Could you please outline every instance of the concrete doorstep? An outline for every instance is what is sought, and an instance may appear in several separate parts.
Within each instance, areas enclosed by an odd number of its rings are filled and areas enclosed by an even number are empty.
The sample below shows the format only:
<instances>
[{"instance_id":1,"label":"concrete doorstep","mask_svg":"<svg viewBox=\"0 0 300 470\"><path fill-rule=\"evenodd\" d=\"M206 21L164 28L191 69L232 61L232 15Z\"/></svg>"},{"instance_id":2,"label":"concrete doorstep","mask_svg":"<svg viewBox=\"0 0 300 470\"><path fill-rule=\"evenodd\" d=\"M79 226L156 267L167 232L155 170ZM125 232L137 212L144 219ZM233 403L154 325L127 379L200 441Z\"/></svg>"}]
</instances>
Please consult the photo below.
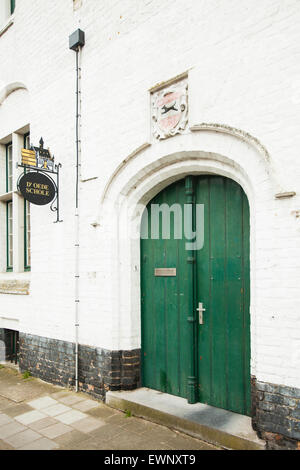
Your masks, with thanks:
<instances>
[{"instance_id":1,"label":"concrete doorstep","mask_svg":"<svg viewBox=\"0 0 300 470\"><path fill-rule=\"evenodd\" d=\"M141 388L133 391L111 392L107 392L106 397L106 404L119 410L126 411L130 411L134 415L177 430L210 443L221 446L227 449L242 450L265 450L265 442L259 439L252 428L251 421L249 417L207 405L199 403L191 405L185 399L157 391L145 388Z\"/></svg>"}]
</instances>

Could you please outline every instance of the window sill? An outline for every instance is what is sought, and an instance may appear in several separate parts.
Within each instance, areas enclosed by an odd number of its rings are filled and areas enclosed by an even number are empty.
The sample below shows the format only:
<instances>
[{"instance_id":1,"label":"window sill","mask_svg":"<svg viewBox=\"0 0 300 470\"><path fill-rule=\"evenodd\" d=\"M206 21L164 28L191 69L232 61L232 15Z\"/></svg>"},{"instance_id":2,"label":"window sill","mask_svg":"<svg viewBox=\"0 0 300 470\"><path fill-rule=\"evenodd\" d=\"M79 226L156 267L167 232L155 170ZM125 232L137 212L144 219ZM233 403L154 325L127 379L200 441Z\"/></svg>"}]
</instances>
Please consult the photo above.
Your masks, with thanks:
<instances>
[{"instance_id":1,"label":"window sill","mask_svg":"<svg viewBox=\"0 0 300 470\"><path fill-rule=\"evenodd\" d=\"M12 200L12 199L14 192L12 191L8 192L7 192L1 195L0 196L0 201L8 201Z\"/></svg>"},{"instance_id":2,"label":"window sill","mask_svg":"<svg viewBox=\"0 0 300 470\"><path fill-rule=\"evenodd\" d=\"M0 26L0 37L13 25L14 21L14 16L12 15L7 19L5 23Z\"/></svg>"},{"instance_id":3,"label":"window sill","mask_svg":"<svg viewBox=\"0 0 300 470\"><path fill-rule=\"evenodd\" d=\"M0 294L26 295L29 295L30 291L30 272L19 273L9 272L4 273L0 273Z\"/></svg>"}]
</instances>

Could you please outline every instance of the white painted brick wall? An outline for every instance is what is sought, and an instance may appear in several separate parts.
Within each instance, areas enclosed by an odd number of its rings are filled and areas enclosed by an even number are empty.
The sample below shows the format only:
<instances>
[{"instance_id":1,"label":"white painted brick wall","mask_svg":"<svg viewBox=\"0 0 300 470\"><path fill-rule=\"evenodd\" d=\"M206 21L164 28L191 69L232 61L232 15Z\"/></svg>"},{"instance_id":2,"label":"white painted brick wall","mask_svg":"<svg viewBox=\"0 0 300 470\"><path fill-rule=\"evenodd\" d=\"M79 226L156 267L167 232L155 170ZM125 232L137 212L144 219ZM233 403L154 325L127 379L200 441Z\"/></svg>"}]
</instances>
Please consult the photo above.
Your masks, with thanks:
<instances>
[{"instance_id":1,"label":"white painted brick wall","mask_svg":"<svg viewBox=\"0 0 300 470\"><path fill-rule=\"evenodd\" d=\"M73 0L17 0L14 23L0 38L0 87L15 81L23 81L29 89L14 92L0 106L0 142L13 132L30 123L32 142L37 143L41 135L63 166L61 182L61 224L53 224L54 216L48 209L32 206L32 271L30 275L31 287L29 296L0 295L0 317L18 319L20 331L74 341L74 278L75 134L75 54L68 49L68 37L78 26L86 32L86 44L82 52L82 178L99 177L81 184L80 193L81 276L80 287L80 342L106 348L133 348L139 346L139 323L130 308L136 301L116 292L118 284L115 274L118 269L131 273L130 257L123 266L115 251L117 234L112 221L97 228L90 226L100 213L100 197L115 168L137 147L149 140L149 87L189 70L189 87L190 125L205 123L226 125L250 133L268 150L272 163L266 165L262 159L246 152L232 157L240 147L232 136L215 136L213 132L201 132L153 144L149 151L140 154L119 176L120 189L148 164L154 164L158 156L189 149L216 152L237 162L248 176L253 190L250 202L255 213L252 217L255 243L252 248L252 371L262 380L300 387L300 220L295 211L299 210L299 196L288 200L275 200L273 195L281 190L300 192L299 134L300 98L300 9L298 0L121 0L82 0L82 6L73 11ZM8 327L9 321L0 319L0 326ZM1 280L15 275L2 273ZM275 179L270 176L273 167Z\"/></svg>"}]
</instances>

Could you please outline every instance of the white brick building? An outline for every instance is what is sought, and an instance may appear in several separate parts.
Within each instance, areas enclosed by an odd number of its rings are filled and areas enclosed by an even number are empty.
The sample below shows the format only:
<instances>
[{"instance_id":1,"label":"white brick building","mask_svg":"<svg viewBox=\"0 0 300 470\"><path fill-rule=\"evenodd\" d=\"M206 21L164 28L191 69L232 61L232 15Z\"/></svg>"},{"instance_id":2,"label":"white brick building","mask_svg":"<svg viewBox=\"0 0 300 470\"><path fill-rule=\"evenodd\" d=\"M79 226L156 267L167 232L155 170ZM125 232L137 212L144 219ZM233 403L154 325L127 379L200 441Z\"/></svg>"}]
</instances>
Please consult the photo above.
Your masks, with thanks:
<instances>
[{"instance_id":1,"label":"white brick building","mask_svg":"<svg viewBox=\"0 0 300 470\"><path fill-rule=\"evenodd\" d=\"M235 180L247 195L250 211L250 322L253 419L258 430L283 436L284 445L292 447L300 440L299 416L300 382L300 177L299 148L300 85L299 4L296 0L199 0L122 0L116 2L92 0L42 0L16 0L15 10L9 1L1 0L0 21L0 228L0 327L5 338L12 330L20 333L20 367L52 382L74 385L75 369L75 300L79 300L79 387L101 396L109 389L140 387L141 314L140 287L140 239L130 237L132 226L139 226L141 211L137 210L170 184L191 175L212 174ZM60 206L62 223L53 224L56 216L48 208L30 205L30 220L16 186L21 169L16 167L28 132L30 142L37 145L41 136L61 166ZM188 82L188 123L180 134L161 140L153 136L151 124L151 95L181 80ZM85 44L80 53L81 81L81 116L80 120L81 160L79 184L79 282L74 278L76 241L75 202L76 165L75 126L76 76L75 53L69 49L68 36L79 28L85 32ZM286 414L278 420L279 406Z\"/></svg>"}]
</instances>

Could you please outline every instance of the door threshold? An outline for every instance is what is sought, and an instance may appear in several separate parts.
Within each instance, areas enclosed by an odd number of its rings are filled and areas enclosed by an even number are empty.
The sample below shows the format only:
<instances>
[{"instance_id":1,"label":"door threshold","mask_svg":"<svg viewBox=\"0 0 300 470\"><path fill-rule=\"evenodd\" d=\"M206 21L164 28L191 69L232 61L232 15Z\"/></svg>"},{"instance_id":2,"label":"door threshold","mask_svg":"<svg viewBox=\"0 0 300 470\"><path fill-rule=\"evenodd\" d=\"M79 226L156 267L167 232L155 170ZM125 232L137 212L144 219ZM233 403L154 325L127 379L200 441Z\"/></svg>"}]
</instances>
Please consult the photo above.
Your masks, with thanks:
<instances>
[{"instance_id":1,"label":"door threshold","mask_svg":"<svg viewBox=\"0 0 300 470\"><path fill-rule=\"evenodd\" d=\"M259 439L252 427L250 417L200 403L192 404L188 404L186 399L146 388L140 388L132 391L110 391L106 393L106 404L112 407L123 411L128 410L134 415L168 427L227 449L242 450L265 450L265 442Z\"/></svg>"}]
</instances>

